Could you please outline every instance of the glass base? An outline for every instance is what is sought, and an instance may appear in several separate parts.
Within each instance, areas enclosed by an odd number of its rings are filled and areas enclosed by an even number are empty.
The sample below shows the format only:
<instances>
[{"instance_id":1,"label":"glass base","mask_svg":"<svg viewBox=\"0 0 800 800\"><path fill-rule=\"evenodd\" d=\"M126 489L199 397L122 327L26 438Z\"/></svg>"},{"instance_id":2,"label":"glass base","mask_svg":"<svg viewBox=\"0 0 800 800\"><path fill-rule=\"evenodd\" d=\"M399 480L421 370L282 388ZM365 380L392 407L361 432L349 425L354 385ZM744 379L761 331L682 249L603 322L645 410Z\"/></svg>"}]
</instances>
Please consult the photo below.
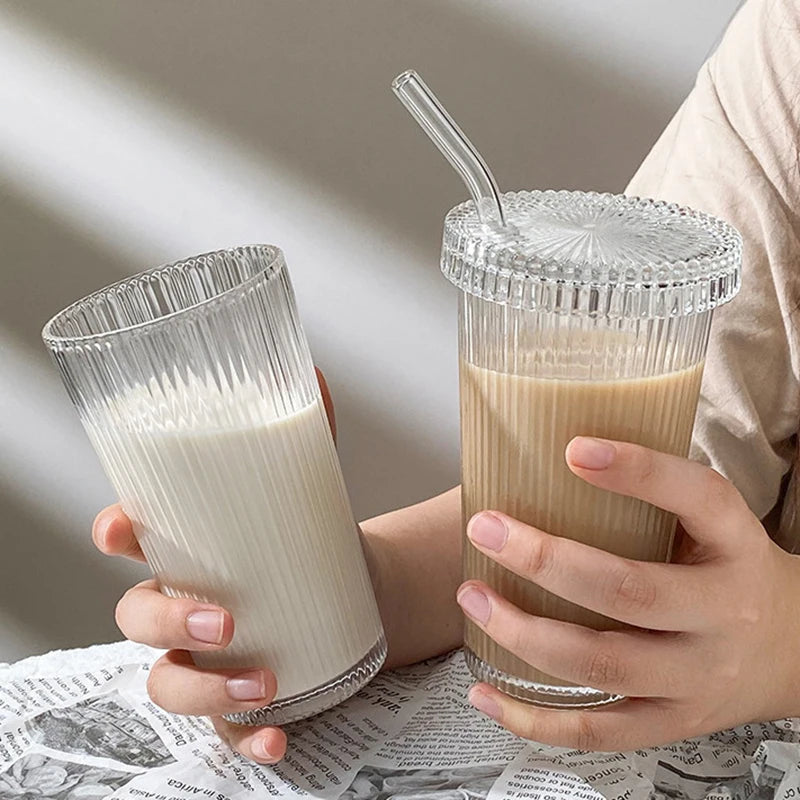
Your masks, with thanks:
<instances>
[{"instance_id":1,"label":"glass base","mask_svg":"<svg viewBox=\"0 0 800 800\"><path fill-rule=\"evenodd\" d=\"M468 669L477 680L488 684L513 697L538 706L554 708L590 708L619 702L625 699L623 695L609 694L588 687L551 685L529 681L509 674L492 666L480 658L470 648L464 647L464 656Z\"/></svg>"},{"instance_id":2,"label":"glass base","mask_svg":"<svg viewBox=\"0 0 800 800\"><path fill-rule=\"evenodd\" d=\"M283 725L316 715L345 701L367 684L377 673L385 660L387 647L383 633L375 644L361 660L351 668L320 687L278 701L262 708L227 715L223 717L230 722L243 725Z\"/></svg>"}]
</instances>

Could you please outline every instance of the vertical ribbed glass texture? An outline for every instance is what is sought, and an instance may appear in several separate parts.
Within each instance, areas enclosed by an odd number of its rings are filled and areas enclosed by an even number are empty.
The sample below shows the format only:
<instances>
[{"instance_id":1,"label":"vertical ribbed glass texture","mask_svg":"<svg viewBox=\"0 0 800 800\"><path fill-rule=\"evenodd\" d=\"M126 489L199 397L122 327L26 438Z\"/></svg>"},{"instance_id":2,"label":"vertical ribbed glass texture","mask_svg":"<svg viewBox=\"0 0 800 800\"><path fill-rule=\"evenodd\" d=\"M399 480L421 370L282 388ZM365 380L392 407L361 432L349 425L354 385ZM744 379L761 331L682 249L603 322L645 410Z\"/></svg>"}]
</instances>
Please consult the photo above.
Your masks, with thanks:
<instances>
[{"instance_id":1,"label":"vertical ribbed glass texture","mask_svg":"<svg viewBox=\"0 0 800 800\"><path fill-rule=\"evenodd\" d=\"M146 272L97 292L65 309L46 325L43 334L94 447L133 524L135 533L164 594L223 605L235 616L235 639L225 651L194 653L196 664L209 667L269 667L277 674L277 701L262 710L233 715L234 722L279 724L312 715L350 696L376 673L386 653L383 633L363 554L282 253L272 246L251 246L210 253Z\"/></svg>"},{"instance_id":2,"label":"vertical ribbed glass texture","mask_svg":"<svg viewBox=\"0 0 800 800\"><path fill-rule=\"evenodd\" d=\"M686 209L633 198L571 192L531 192L505 196L507 215L520 233L512 238L478 226L475 212L466 203L450 212L446 220L442 269L463 291L460 302L460 371L463 521L482 510L499 510L530 525L631 559L669 561L676 524L675 517L642 501L596 489L569 472L563 457L567 443L578 434L634 442L664 452L686 457L691 437L713 308L738 291L741 244L737 233L724 223ZM475 676L517 697L544 705L574 707L610 703L622 698L544 673L493 642L474 623L465 623L466 660ZM481 579L528 613L603 630L621 628L621 624L555 596L486 558L465 539L464 579Z\"/></svg>"}]
</instances>

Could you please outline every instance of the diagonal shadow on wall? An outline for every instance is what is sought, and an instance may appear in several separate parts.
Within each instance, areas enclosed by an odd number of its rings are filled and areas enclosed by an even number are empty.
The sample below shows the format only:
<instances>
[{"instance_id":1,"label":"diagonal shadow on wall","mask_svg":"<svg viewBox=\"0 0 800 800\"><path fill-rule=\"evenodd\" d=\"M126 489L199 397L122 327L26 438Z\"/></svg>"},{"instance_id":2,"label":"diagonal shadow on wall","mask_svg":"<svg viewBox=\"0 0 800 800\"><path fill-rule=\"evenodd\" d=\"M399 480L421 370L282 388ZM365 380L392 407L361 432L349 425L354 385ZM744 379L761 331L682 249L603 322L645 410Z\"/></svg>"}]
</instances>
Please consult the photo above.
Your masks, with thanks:
<instances>
[{"instance_id":1,"label":"diagonal shadow on wall","mask_svg":"<svg viewBox=\"0 0 800 800\"><path fill-rule=\"evenodd\" d=\"M198 126L217 130L266 159L291 168L310 189L321 185L361 214L404 235L437 244L442 213L465 194L462 186L391 95L388 82L401 70L414 65L431 82L491 162L502 187L511 189L535 186L619 190L674 111L638 74L621 75L584 54L555 45L545 31L518 30L497 20L503 9L478 14L471 5L427 0L339 0L327 3L316 0L169 3L153 0L125 3L85 0L78 5L31 0L8 9L41 30L84 49L111 82L117 72L134 79L150 95L195 117Z\"/></svg>"}]
</instances>

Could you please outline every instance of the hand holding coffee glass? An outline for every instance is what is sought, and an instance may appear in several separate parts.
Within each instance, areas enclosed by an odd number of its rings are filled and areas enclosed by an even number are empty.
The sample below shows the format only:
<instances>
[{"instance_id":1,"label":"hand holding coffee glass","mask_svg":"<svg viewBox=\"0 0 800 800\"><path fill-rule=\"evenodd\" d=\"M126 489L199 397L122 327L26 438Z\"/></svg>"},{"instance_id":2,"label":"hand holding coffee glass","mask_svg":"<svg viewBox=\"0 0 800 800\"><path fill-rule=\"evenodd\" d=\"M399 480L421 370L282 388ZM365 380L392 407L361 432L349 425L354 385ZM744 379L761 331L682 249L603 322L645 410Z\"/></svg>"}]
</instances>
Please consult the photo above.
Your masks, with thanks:
<instances>
[{"instance_id":1,"label":"hand holding coffee glass","mask_svg":"<svg viewBox=\"0 0 800 800\"><path fill-rule=\"evenodd\" d=\"M499 510L529 525L631 559L668 562L677 522L673 515L637 499L609 493L585 483L569 471L564 455L569 440L580 435L632 442L683 458L688 454L713 309L733 298L739 287L742 239L730 225L703 213L661 202L609 194L559 191L529 191L501 194L485 163L418 76L410 72L397 78L393 89L465 180L474 200L454 207L446 216L441 261L442 272L460 289L459 326L463 524L481 510ZM473 675L517 698L552 707L589 707L616 701L622 697L569 683L539 671L493 641L474 622L466 620L464 656ZM464 580L480 579L527 613L603 630L622 628L622 624L557 597L503 567L477 550L464 536Z\"/></svg>"}]
</instances>

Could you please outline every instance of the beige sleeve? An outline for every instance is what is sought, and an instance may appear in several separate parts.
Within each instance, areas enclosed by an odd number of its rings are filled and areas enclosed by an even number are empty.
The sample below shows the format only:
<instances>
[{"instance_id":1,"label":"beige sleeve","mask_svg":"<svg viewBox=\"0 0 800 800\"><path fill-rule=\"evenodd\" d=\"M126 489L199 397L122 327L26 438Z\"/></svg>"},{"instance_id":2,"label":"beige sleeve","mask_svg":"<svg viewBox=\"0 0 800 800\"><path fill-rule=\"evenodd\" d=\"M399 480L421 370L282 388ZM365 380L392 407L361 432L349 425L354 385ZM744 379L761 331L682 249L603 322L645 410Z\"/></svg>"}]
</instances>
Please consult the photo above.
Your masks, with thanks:
<instances>
[{"instance_id":1,"label":"beige sleeve","mask_svg":"<svg viewBox=\"0 0 800 800\"><path fill-rule=\"evenodd\" d=\"M627 193L672 201L717 215L736 226L744 238L743 289L733 302L715 312L691 455L714 466L737 486L759 518L767 515L778 499L782 479L792 465L792 438L797 434L800 405L798 333L800 296L798 235L800 225L800 4L787 0L749 0L737 15L716 52L700 71L696 85L630 183Z\"/></svg>"}]
</instances>

